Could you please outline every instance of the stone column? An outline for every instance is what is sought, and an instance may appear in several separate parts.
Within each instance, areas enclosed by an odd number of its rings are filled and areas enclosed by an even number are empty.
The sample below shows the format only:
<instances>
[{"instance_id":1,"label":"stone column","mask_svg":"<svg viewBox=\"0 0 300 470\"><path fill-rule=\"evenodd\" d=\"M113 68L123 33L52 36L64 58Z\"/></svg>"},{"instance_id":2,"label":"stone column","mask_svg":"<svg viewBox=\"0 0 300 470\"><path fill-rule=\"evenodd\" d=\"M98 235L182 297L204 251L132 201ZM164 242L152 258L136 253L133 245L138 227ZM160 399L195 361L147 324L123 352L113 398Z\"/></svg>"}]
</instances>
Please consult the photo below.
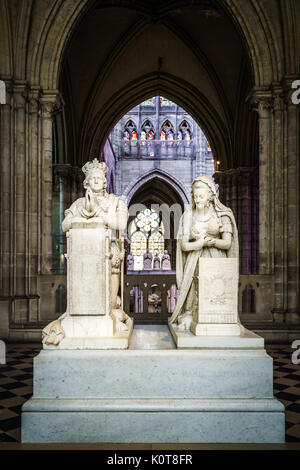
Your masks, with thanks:
<instances>
[{"instance_id":1,"label":"stone column","mask_svg":"<svg viewBox=\"0 0 300 470\"><path fill-rule=\"evenodd\" d=\"M53 167L53 174L54 178L53 191L52 217L53 227L53 260L52 264L54 273L59 274L66 274L66 262L63 255L67 252L67 247L66 238L62 231L61 225L64 217L64 212L66 208L70 206L75 199L71 201L70 195L72 187L72 167L68 164L58 164Z\"/></svg>"},{"instance_id":2,"label":"stone column","mask_svg":"<svg viewBox=\"0 0 300 470\"><path fill-rule=\"evenodd\" d=\"M37 293L38 287L37 277L40 272L40 268L41 254L40 250L41 246L40 242L41 238L41 209L40 202L41 186L40 182L41 178L40 155L41 146L40 143L40 125L41 113L39 100L41 92L39 86L31 88L28 94L28 174L28 194L27 198L28 204L28 234L27 232L28 242L27 250L28 268L27 279L28 283L29 307L28 318L31 323L39 319L39 297Z\"/></svg>"},{"instance_id":3,"label":"stone column","mask_svg":"<svg viewBox=\"0 0 300 470\"><path fill-rule=\"evenodd\" d=\"M299 178L299 160L300 156L299 141L299 129L300 125L299 110L299 105L297 106L291 101L291 94L293 90L290 85L295 77L288 77L286 80L286 87L287 91L286 96L285 121L285 161L286 165L284 167L286 204L285 205L285 214L286 218L284 222L286 229L285 251L286 255L285 263L287 272L286 277L287 299L286 322L300 323L299 311L300 269L299 263L300 257L300 212L299 201L300 197Z\"/></svg>"},{"instance_id":4,"label":"stone column","mask_svg":"<svg viewBox=\"0 0 300 470\"><path fill-rule=\"evenodd\" d=\"M12 82L8 79L5 80L6 90L6 104L0 104L0 225L1 229L0 236L0 337L5 340L8 336L9 330L9 314L11 307L11 295L12 291L11 276L11 268L12 264L11 253L11 246L12 242L11 233L11 220L10 213L12 201L11 202L12 193L11 189L12 185L11 160L11 132L13 116L12 97Z\"/></svg>"},{"instance_id":5,"label":"stone column","mask_svg":"<svg viewBox=\"0 0 300 470\"><path fill-rule=\"evenodd\" d=\"M272 151L271 140L272 132L272 99L271 92L264 90L254 90L252 98L252 104L254 109L258 112L259 118L259 270L261 274L269 274L273 273L274 266L273 255L274 251L273 246L273 232L272 228L273 216L273 192L272 169Z\"/></svg>"},{"instance_id":6,"label":"stone column","mask_svg":"<svg viewBox=\"0 0 300 470\"><path fill-rule=\"evenodd\" d=\"M41 238L42 246L41 272L44 274L50 274L52 271L52 161L53 141L52 118L53 112L59 107L58 94L45 94L41 97L42 115L42 130L41 143L42 147L41 172L41 196L42 218L42 234Z\"/></svg>"},{"instance_id":7,"label":"stone column","mask_svg":"<svg viewBox=\"0 0 300 470\"><path fill-rule=\"evenodd\" d=\"M274 279L274 298L272 312L276 321L283 321L287 305L287 298L286 294L287 286L287 273L284 259L286 258L286 238L285 231L287 230L286 221L286 204L285 189L287 176L285 163L286 159L284 141L284 104L281 86L275 90L273 106L273 150L274 172Z\"/></svg>"}]
</instances>

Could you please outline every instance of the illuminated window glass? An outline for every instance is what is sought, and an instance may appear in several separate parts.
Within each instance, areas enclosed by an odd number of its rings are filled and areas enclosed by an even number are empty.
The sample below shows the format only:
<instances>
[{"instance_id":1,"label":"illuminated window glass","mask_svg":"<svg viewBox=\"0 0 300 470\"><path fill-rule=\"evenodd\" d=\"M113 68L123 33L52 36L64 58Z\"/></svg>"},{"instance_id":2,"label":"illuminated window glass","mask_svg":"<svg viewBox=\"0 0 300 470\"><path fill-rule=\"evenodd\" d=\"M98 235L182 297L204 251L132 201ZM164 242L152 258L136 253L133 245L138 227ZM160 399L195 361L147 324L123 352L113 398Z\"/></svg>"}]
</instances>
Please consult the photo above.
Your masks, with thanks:
<instances>
[{"instance_id":1,"label":"illuminated window glass","mask_svg":"<svg viewBox=\"0 0 300 470\"><path fill-rule=\"evenodd\" d=\"M144 133L146 137L144 140L153 140L154 138L154 129L152 123L148 120L146 120L142 126L142 132Z\"/></svg>"},{"instance_id":2,"label":"illuminated window glass","mask_svg":"<svg viewBox=\"0 0 300 470\"><path fill-rule=\"evenodd\" d=\"M135 131L133 131L131 135L131 140L136 141L138 138L137 132Z\"/></svg>"},{"instance_id":3,"label":"illuminated window glass","mask_svg":"<svg viewBox=\"0 0 300 470\"><path fill-rule=\"evenodd\" d=\"M175 105L176 104L166 98L162 97L160 97L160 103L161 107L166 107L166 106L170 107L174 107Z\"/></svg>"},{"instance_id":4,"label":"illuminated window glass","mask_svg":"<svg viewBox=\"0 0 300 470\"><path fill-rule=\"evenodd\" d=\"M160 136L160 140L174 140L174 132L171 124L167 119L163 124L161 128Z\"/></svg>"},{"instance_id":5,"label":"illuminated window glass","mask_svg":"<svg viewBox=\"0 0 300 470\"><path fill-rule=\"evenodd\" d=\"M136 231L132 236L131 239L131 253L135 256L143 256L146 252L147 243L147 239L144 233L140 231Z\"/></svg>"},{"instance_id":6,"label":"illuminated window glass","mask_svg":"<svg viewBox=\"0 0 300 470\"><path fill-rule=\"evenodd\" d=\"M148 99L142 102L141 105L142 106L148 107L152 107L155 106L155 97Z\"/></svg>"},{"instance_id":7,"label":"illuminated window glass","mask_svg":"<svg viewBox=\"0 0 300 470\"><path fill-rule=\"evenodd\" d=\"M125 129L123 135L124 140L129 141L127 140L135 141L138 139L138 135L136 129L136 127L132 120L131 120L126 124Z\"/></svg>"},{"instance_id":8,"label":"illuminated window glass","mask_svg":"<svg viewBox=\"0 0 300 470\"><path fill-rule=\"evenodd\" d=\"M169 131L168 136L168 141L173 141L174 140L174 136L173 131Z\"/></svg>"},{"instance_id":9,"label":"illuminated window glass","mask_svg":"<svg viewBox=\"0 0 300 470\"><path fill-rule=\"evenodd\" d=\"M154 210L150 209L146 209L138 214L135 219L131 223L129 228L130 240L130 250L134 258L134 270L143 270L143 257L148 247L153 256L158 253L161 259L164 252L164 241L163 230L158 213Z\"/></svg>"},{"instance_id":10,"label":"illuminated window glass","mask_svg":"<svg viewBox=\"0 0 300 470\"><path fill-rule=\"evenodd\" d=\"M157 213L153 210L151 209L147 209L138 214L135 220L135 224L139 230L141 230L148 234L151 230L156 229L158 228L159 224L159 217Z\"/></svg>"},{"instance_id":11,"label":"illuminated window glass","mask_svg":"<svg viewBox=\"0 0 300 470\"><path fill-rule=\"evenodd\" d=\"M162 256L164 253L164 238L162 234L158 232L155 232L151 234L149 238L148 244L150 252L154 255L157 253Z\"/></svg>"},{"instance_id":12,"label":"illuminated window glass","mask_svg":"<svg viewBox=\"0 0 300 470\"><path fill-rule=\"evenodd\" d=\"M180 133L181 137L181 138L177 140L181 140L190 141L191 139L192 134L191 131L190 126L186 120L183 120L179 126L178 136Z\"/></svg>"}]
</instances>

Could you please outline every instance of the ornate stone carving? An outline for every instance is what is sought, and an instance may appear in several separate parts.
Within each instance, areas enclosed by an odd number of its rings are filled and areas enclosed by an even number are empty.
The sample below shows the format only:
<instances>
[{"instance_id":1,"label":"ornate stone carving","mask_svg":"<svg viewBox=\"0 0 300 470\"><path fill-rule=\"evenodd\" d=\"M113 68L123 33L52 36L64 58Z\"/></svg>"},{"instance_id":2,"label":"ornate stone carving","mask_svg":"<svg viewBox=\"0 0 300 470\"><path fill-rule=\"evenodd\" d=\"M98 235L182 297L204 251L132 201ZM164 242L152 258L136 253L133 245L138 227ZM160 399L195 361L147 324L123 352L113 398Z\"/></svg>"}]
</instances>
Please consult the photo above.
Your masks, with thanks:
<instances>
[{"instance_id":1,"label":"ornate stone carving","mask_svg":"<svg viewBox=\"0 0 300 470\"><path fill-rule=\"evenodd\" d=\"M127 256L127 271L135 269L134 268L134 257L130 252Z\"/></svg>"},{"instance_id":2,"label":"ornate stone carving","mask_svg":"<svg viewBox=\"0 0 300 470\"><path fill-rule=\"evenodd\" d=\"M160 259L158 253L156 253L154 257L153 264L153 269L158 269L159 271L160 267Z\"/></svg>"},{"instance_id":3,"label":"ornate stone carving","mask_svg":"<svg viewBox=\"0 0 300 470\"><path fill-rule=\"evenodd\" d=\"M49 324L43 329L42 334L42 340L43 344L57 346L65 336L65 333L62 327L61 322L60 320L55 320Z\"/></svg>"},{"instance_id":4,"label":"ornate stone carving","mask_svg":"<svg viewBox=\"0 0 300 470\"><path fill-rule=\"evenodd\" d=\"M151 270L152 268L152 255L148 248L145 254L144 253L143 268L145 270Z\"/></svg>"},{"instance_id":5,"label":"ornate stone carving","mask_svg":"<svg viewBox=\"0 0 300 470\"><path fill-rule=\"evenodd\" d=\"M167 250L164 250L164 255L162 257L162 262L161 266L162 270L171 270L171 262L170 255L169 255Z\"/></svg>"}]
</instances>

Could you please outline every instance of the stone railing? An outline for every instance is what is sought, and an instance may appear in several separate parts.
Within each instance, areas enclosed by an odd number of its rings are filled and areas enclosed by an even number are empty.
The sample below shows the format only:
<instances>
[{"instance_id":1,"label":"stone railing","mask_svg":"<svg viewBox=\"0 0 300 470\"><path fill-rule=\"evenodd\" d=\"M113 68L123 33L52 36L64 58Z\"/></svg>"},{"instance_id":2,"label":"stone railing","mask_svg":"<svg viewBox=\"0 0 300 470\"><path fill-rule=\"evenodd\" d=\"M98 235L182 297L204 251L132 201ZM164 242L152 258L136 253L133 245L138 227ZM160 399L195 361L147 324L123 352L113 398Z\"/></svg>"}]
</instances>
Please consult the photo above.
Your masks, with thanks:
<instances>
[{"instance_id":1,"label":"stone railing","mask_svg":"<svg viewBox=\"0 0 300 470\"><path fill-rule=\"evenodd\" d=\"M136 141L125 141L120 145L119 152L119 157L122 158L126 157L141 158L193 158L195 155L195 147L192 141L170 141L152 140L142 141L138 140Z\"/></svg>"}]
</instances>

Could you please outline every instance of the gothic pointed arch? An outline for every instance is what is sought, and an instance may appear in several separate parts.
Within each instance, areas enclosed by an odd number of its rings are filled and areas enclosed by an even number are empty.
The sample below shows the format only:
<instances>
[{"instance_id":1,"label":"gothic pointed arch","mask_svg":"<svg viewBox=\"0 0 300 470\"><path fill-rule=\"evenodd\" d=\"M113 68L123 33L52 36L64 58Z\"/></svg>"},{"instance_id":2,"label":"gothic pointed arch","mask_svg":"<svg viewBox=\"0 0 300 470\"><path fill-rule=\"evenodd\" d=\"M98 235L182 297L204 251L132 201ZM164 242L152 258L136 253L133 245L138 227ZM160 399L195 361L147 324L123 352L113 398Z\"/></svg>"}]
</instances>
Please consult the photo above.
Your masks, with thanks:
<instances>
[{"instance_id":1,"label":"gothic pointed arch","mask_svg":"<svg viewBox=\"0 0 300 470\"><path fill-rule=\"evenodd\" d=\"M174 130L174 128L171 122L167 119L168 120L165 120L161 126L160 131L160 140L163 141L167 140L168 141L173 141L175 137Z\"/></svg>"},{"instance_id":2,"label":"gothic pointed arch","mask_svg":"<svg viewBox=\"0 0 300 470\"><path fill-rule=\"evenodd\" d=\"M143 123L141 127L141 140L145 140L143 141L150 140L154 140L155 138L155 133L154 126L150 119L146 119Z\"/></svg>"},{"instance_id":3,"label":"gothic pointed arch","mask_svg":"<svg viewBox=\"0 0 300 470\"><path fill-rule=\"evenodd\" d=\"M138 178L132 183L126 187L121 197L128 206L129 206L134 197L137 193L145 184L155 180L156 179L168 185L176 192L177 196L177 201L181 203L182 207L185 205L190 203L190 193L188 190L175 176L171 175L164 171L155 169L156 170L151 170L144 174L144 176Z\"/></svg>"}]
</instances>

